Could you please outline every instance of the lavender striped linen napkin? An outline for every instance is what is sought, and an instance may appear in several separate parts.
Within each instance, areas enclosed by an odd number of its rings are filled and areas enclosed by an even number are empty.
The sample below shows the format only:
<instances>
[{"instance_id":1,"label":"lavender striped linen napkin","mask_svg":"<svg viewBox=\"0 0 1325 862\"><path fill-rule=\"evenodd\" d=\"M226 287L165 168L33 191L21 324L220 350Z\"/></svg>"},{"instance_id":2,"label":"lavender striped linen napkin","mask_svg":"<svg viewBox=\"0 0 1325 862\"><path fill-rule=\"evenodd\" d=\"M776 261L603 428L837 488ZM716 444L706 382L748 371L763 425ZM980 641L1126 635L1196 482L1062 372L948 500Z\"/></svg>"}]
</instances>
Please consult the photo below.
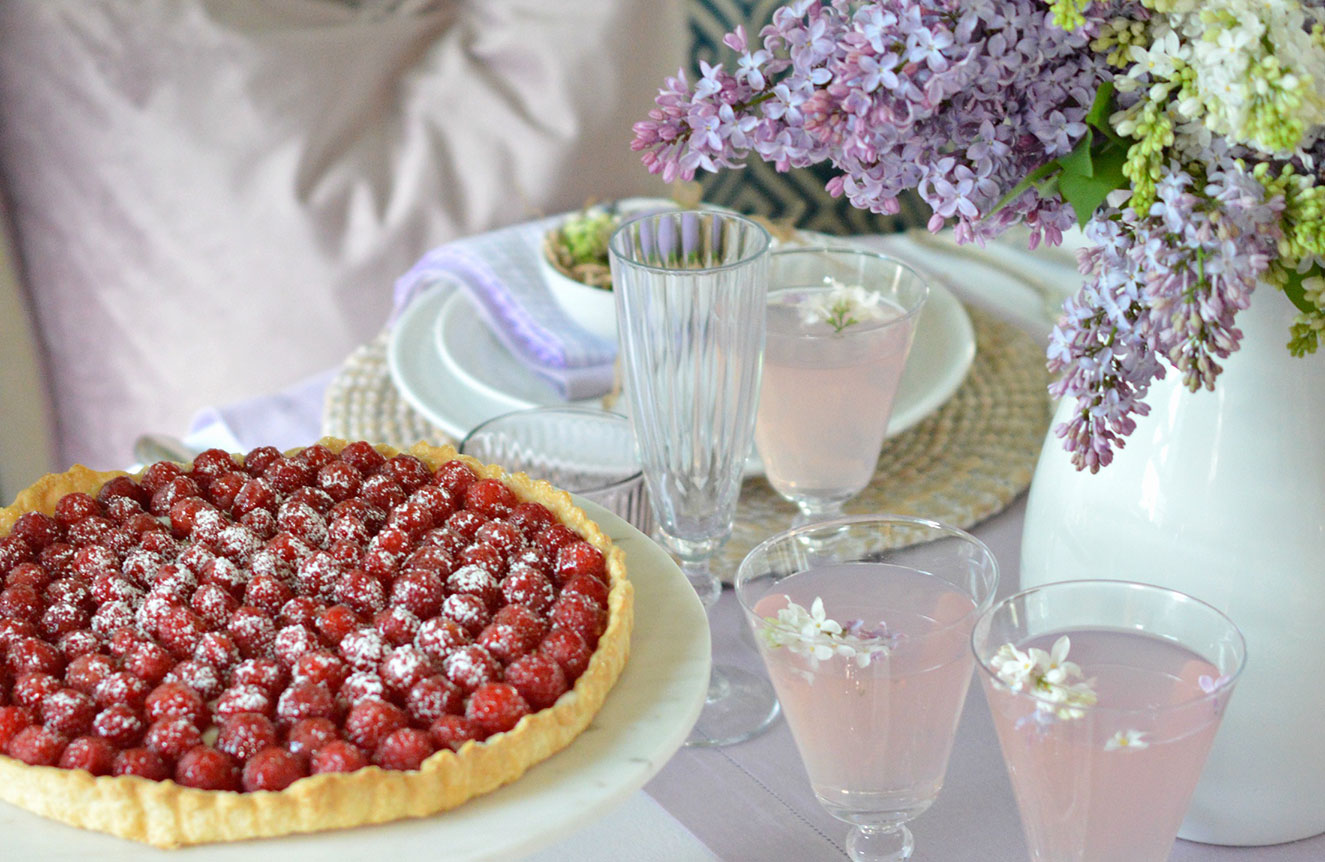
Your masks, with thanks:
<instances>
[{"instance_id":1,"label":"lavender striped linen napkin","mask_svg":"<svg viewBox=\"0 0 1325 862\"><path fill-rule=\"evenodd\" d=\"M395 283L393 323L402 310L425 290L457 286L466 292L477 311L503 345L525 366L550 384L560 396L571 401L599 396L611 391L616 345L583 329L564 313L545 283L539 260L542 235L561 218L555 216L451 242L428 252Z\"/></svg>"}]
</instances>

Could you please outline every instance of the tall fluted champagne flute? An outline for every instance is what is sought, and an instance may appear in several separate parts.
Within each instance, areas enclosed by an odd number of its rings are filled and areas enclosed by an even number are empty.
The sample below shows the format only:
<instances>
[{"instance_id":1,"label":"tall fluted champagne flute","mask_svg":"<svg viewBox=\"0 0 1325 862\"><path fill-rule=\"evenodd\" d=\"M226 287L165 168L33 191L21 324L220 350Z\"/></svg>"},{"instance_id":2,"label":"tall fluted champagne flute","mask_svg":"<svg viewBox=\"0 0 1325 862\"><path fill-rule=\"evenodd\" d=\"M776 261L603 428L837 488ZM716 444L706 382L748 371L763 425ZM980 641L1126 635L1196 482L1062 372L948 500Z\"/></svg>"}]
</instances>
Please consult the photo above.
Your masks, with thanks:
<instances>
[{"instance_id":1,"label":"tall fluted champagne flute","mask_svg":"<svg viewBox=\"0 0 1325 862\"><path fill-rule=\"evenodd\" d=\"M731 536L744 463L751 450L763 355L770 237L758 224L737 215L709 211L678 211L643 215L622 224L609 240L609 253L616 299L623 376L639 453L664 546L677 560L707 609L716 602L722 586L711 570L711 559ZM766 678L734 667L714 665L705 707L687 743L691 745L723 745L747 739L764 730L778 713L777 701Z\"/></svg>"}]
</instances>

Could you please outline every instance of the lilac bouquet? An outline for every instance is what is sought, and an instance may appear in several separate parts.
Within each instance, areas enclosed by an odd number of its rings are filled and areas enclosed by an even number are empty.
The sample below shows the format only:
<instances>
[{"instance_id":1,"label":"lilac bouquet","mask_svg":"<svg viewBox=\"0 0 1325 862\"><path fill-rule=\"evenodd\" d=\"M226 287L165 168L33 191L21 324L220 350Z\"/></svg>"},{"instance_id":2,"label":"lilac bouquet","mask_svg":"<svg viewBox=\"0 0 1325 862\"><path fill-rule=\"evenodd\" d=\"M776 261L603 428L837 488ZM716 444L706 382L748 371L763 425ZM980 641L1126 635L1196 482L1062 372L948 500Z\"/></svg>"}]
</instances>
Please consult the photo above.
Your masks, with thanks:
<instances>
[{"instance_id":1,"label":"lilac bouquet","mask_svg":"<svg viewBox=\"0 0 1325 862\"><path fill-rule=\"evenodd\" d=\"M1047 351L1054 395L1076 398L1076 415L1055 429L1078 468L1096 471L1108 463L1147 408L1148 385L1172 367L1189 389L1213 388L1222 360L1240 346L1235 318L1259 283L1282 289L1300 312L1287 341L1294 356L1315 351L1325 323L1325 197L1325 0L809 0L797 0L777 10L754 42L741 27L723 41L736 54L732 67L704 65L693 87L682 72L666 81L648 120L636 124L634 144L649 169L669 180L739 166L753 155L784 170L829 160L839 172L827 190L875 213L896 213L899 193L914 188L933 211L928 227L938 232L951 222L957 241L982 243L1018 222L1030 228L1030 245L1061 243L1063 231L1078 223L1094 246L1078 256L1084 286L1066 302Z\"/></svg>"}]
</instances>

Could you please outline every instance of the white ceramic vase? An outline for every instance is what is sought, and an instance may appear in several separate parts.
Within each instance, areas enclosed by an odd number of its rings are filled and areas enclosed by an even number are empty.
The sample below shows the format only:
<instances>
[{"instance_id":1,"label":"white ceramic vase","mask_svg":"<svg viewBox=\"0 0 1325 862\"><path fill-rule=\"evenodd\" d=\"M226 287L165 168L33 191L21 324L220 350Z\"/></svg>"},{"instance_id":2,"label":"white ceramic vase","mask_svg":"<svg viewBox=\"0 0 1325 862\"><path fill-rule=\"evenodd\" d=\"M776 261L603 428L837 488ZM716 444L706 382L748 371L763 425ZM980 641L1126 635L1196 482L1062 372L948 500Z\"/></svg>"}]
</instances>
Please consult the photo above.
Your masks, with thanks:
<instances>
[{"instance_id":1,"label":"white ceramic vase","mask_svg":"<svg viewBox=\"0 0 1325 862\"><path fill-rule=\"evenodd\" d=\"M1077 472L1052 432L1045 442L1030 490L1021 555L1022 587L1062 580L1103 577L1155 583L1195 595L1225 612L1242 628L1248 642L1248 663L1231 701L1180 835L1188 839L1216 844L1253 845L1285 842L1325 832L1325 525L1325 354L1293 359L1285 348L1295 311L1283 293L1262 284L1236 322L1246 335L1240 350L1227 359L1214 391L1187 392L1173 370L1150 390L1151 415L1142 418L1113 463L1095 475ZM1064 401L1053 424L1064 421L1074 406Z\"/></svg>"}]
</instances>

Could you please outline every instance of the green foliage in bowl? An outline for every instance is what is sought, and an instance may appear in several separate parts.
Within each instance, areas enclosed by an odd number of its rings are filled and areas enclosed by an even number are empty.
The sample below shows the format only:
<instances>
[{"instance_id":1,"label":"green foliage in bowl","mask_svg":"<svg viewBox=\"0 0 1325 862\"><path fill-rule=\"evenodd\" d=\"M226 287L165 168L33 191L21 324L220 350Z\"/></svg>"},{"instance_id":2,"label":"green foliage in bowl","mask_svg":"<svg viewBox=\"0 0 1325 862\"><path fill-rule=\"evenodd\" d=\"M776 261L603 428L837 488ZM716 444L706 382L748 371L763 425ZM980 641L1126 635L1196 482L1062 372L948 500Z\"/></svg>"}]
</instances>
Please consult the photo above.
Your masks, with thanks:
<instances>
[{"instance_id":1,"label":"green foliage in bowl","mask_svg":"<svg viewBox=\"0 0 1325 862\"><path fill-rule=\"evenodd\" d=\"M544 239L544 253L549 263L558 271L570 279L590 286L610 290L612 285L608 254L608 240L619 220L618 216L602 207L589 207L570 216L559 225L546 233Z\"/></svg>"}]
</instances>

